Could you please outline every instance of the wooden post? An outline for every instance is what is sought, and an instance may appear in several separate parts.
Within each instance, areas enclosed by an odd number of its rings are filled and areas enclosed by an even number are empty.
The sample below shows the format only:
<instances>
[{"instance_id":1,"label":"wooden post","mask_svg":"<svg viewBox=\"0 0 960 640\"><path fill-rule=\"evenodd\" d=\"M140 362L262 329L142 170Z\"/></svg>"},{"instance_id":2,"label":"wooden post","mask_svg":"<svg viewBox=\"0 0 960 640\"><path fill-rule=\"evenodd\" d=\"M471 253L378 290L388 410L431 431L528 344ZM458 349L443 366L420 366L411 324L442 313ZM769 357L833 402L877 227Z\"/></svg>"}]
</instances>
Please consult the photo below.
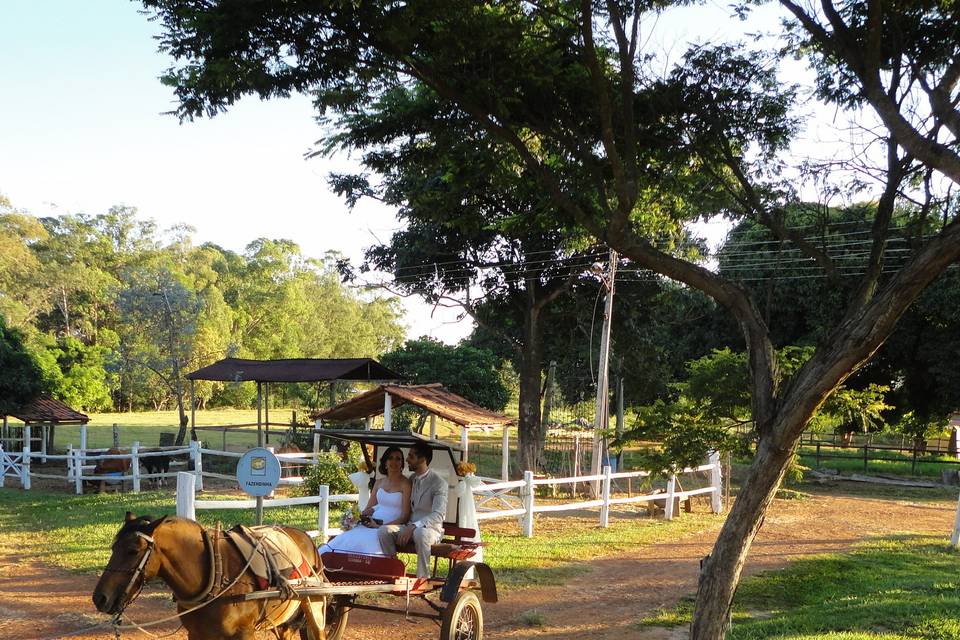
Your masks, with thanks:
<instances>
[{"instance_id":1,"label":"wooden post","mask_svg":"<svg viewBox=\"0 0 960 640\"><path fill-rule=\"evenodd\" d=\"M66 481L68 485L73 481L73 475L75 472L74 466L73 451L73 447L72 443L68 443L66 453L67 476Z\"/></svg>"},{"instance_id":2,"label":"wooden post","mask_svg":"<svg viewBox=\"0 0 960 640\"><path fill-rule=\"evenodd\" d=\"M533 474L533 470L524 470L524 477L525 484L524 507L526 511L524 521L524 537L533 538L534 510L534 495Z\"/></svg>"},{"instance_id":3,"label":"wooden post","mask_svg":"<svg viewBox=\"0 0 960 640\"><path fill-rule=\"evenodd\" d=\"M270 434L269 409L269 383L264 383L264 414L265 436L265 443L269 444Z\"/></svg>"},{"instance_id":4,"label":"wooden post","mask_svg":"<svg viewBox=\"0 0 960 640\"><path fill-rule=\"evenodd\" d=\"M196 404L195 397L195 380L191 378L190 383L190 418L191 434L195 433L196 426L195 413ZM226 436L224 431L224 450L226 450L226 443L225 445Z\"/></svg>"},{"instance_id":5,"label":"wooden post","mask_svg":"<svg viewBox=\"0 0 960 640\"><path fill-rule=\"evenodd\" d=\"M819 440L816 443L816 459L815 466L819 469L821 465L820 460L821 448L821 444Z\"/></svg>"},{"instance_id":6,"label":"wooden post","mask_svg":"<svg viewBox=\"0 0 960 640\"><path fill-rule=\"evenodd\" d=\"M384 431L392 431L392 399L389 393L384 393Z\"/></svg>"},{"instance_id":7,"label":"wooden post","mask_svg":"<svg viewBox=\"0 0 960 640\"><path fill-rule=\"evenodd\" d=\"M195 505L195 476L187 472L177 472L177 479L176 502L176 515L180 517L192 520L196 520Z\"/></svg>"},{"instance_id":8,"label":"wooden post","mask_svg":"<svg viewBox=\"0 0 960 640\"><path fill-rule=\"evenodd\" d=\"M614 286L618 256L617 252L611 249L609 253L608 273L602 278L607 291L605 300L604 319L601 335L601 341L598 368L591 468L591 475L599 475L601 470L602 446L601 433L608 427L609 403L609 367L610 331L613 309ZM600 481L591 481L592 496L598 497L600 492Z\"/></svg>"},{"instance_id":9,"label":"wooden post","mask_svg":"<svg viewBox=\"0 0 960 640\"><path fill-rule=\"evenodd\" d=\"M138 494L141 490L141 484L139 456L139 451L140 443L136 440L131 446L131 465L133 492Z\"/></svg>"},{"instance_id":10,"label":"wooden post","mask_svg":"<svg viewBox=\"0 0 960 640\"><path fill-rule=\"evenodd\" d=\"M23 455L21 469L21 482L23 490L29 490L31 487L30 470L31 454L31 428L29 424L25 424L23 428L24 441L23 446Z\"/></svg>"},{"instance_id":11,"label":"wooden post","mask_svg":"<svg viewBox=\"0 0 960 640\"><path fill-rule=\"evenodd\" d=\"M257 420L258 432L257 447L263 447L264 445L262 421L263 406L262 389L262 383L257 381Z\"/></svg>"},{"instance_id":12,"label":"wooden post","mask_svg":"<svg viewBox=\"0 0 960 640\"><path fill-rule=\"evenodd\" d=\"M4 440L0 437L0 488L3 488L5 485L5 479L7 468L6 457L4 453Z\"/></svg>"},{"instance_id":13,"label":"wooden post","mask_svg":"<svg viewBox=\"0 0 960 640\"><path fill-rule=\"evenodd\" d=\"M117 423L113 423L112 428L112 436L113 448L119 448L120 444L119 427Z\"/></svg>"},{"instance_id":14,"label":"wooden post","mask_svg":"<svg viewBox=\"0 0 960 640\"><path fill-rule=\"evenodd\" d=\"M468 431L466 427L462 425L461 429L460 440L461 447L463 451L463 460L466 461L469 459L468 452L468 447L469 443L468 438Z\"/></svg>"},{"instance_id":15,"label":"wooden post","mask_svg":"<svg viewBox=\"0 0 960 640\"><path fill-rule=\"evenodd\" d=\"M604 465L603 472L604 477L603 481L602 494L603 504L600 511L600 526L604 528L609 527L610 494L611 484L611 465Z\"/></svg>"},{"instance_id":16,"label":"wooden post","mask_svg":"<svg viewBox=\"0 0 960 640\"><path fill-rule=\"evenodd\" d=\"M83 464L85 464L87 446L88 438L87 440L88 433L86 424L82 424L80 427L80 469L82 469Z\"/></svg>"},{"instance_id":17,"label":"wooden post","mask_svg":"<svg viewBox=\"0 0 960 640\"><path fill-rule=\"evenodd\" d=\"M195 478L195 491L203 491L202 468L202 455L199 441L191 440L190 443L190 455L194 465L194 470L193 474Z\"/></svg>"},{"instance_id":18,"label":"wooden post","mask_svg":"<svg viewBox=\"0 0 960 640\"><path fill-rule=\"evenodd\" d=\"M863 447L864 451L864 459L863 457L864 465L864 472L866 473L868 469L868 455L869 443L865 442Z\"/></svg>"},{"instance_id":19,"label":"wooden post","mask_svg":"<svg viewBox=\"0 0 960 640\"><path fill-rule=\"evenodd\" d=\"M665 505L665 511L664 516L665 520L672 520L674 515L675 492L676 480L676 476L672 474L671 475L668 480L667 487L667 499Z\"/></svg>"},{"instance_id":20,"label":"wooden post","mask_svg":"<svg viewBox=\"0 0 960 640\"><path fill-rule=\"evenodd\" d=\"M313 465L316 465L318 462L318 456L320 444L320 436L316 431L313 435L312 451L314 455L313 461Z\"/></svg>"},{"instance_id":21,"label":"wooden post","mask_svg":"<svg viewBox=\"0 0 960 640\"><path fill-rule=\"evenodd\" d=\"M580 476L580 433L574 433L574 443L572 467L572 473L575 478ZM571 486L571 496L576 495L577 486L577 482L573 482Z\"/></svg>"},{"instance_id":22,"label":"wooden post","mask_svg":"<svg viewBox=\"0 0 960 640\"><path fill-rule=\"evenodd\" d=\"M954 525L951 537L951 546L957 547L960 542L960 500L958 500L958 505L955 517Z\"/></svg>"},{"instance_id":23,"label":"wooden post","mask_svg":"<svg viewBox=\"0 0 960 640\"><path fill-rule=\"evenodd\" d=\"M722 500L722 478L720 456L719 451L711 451L709 457L709 463L714 466L711 470L711 485L714 490L711 496L711 509L713 513L717 514L721 513L723 509Z\"/></svg>"},{"instance_id":24,"label":"wooden post","mask_svg":"<svg viewBox=\"0 0 960 640\"><path fill-rule=\"evenodd\" d=\"M47 444L49 433L50 424L43 423L41 430L41 463L46 465L47 459Z\"/></svg>"},{"instance_id":25,"label":"wooden post","mask_svg":"<svg viewBox=\"0 0 960 640\"><path fill-rule=\"evenodd\" d=\"M329 485L320 485L319 490L319 495L320 501L318 507L318 540L319 544L325 544L329 538Z\"/></svg>"},{"instance_id":26,"label":"wooden post","mask_svg":"<svg viewBox=\"0 0 960 640\"><path fill-rule=\"evenodd\" d=\"M365 430L370 431L372 428L373 423L373 419L372 416L367 416L365 419Z\"/></svg>"},{"instance_id":27,"label":"wooden post","mask_svg":"<svg viewBox=\"0 0 960 640\"><path fill-rule=\"evenodd\" d=\"M430 438L435 440L437 438L436 425L436 415L431 413L430 418Z\"/></svg>"},{"instance_id":28,"label":"wooden post","mask_svg":"<svg viewBox=\"0 0 960 640\"><path fill-rule=\"evenodd\" d=\"M75 492L78 495L82 495L83 491L82 479L83 471L83 457L82 450L73 450L74 463L73 464L75 472L74 474Z\"/></svg>"},{"instance_id":29,"label":"wooden post","mask_svg":"<svg viewBox=\"0 0 960 640\"><path fill-rule=\"evenodd\" d=\"M503 425L502 442L501 478L505 482L509 480L509 459L510 455L509 442L509 425Z\"/></svg>"}]
</instances>

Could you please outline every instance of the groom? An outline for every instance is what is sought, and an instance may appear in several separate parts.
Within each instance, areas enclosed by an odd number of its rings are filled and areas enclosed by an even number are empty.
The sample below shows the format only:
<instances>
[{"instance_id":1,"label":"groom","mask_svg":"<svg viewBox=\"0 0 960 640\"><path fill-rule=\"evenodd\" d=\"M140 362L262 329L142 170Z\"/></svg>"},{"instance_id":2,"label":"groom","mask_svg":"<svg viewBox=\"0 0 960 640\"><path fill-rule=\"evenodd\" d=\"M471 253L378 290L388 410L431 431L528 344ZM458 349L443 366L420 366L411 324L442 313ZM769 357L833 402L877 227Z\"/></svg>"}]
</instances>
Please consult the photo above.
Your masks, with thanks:
<instances>
[{"instance_id":1,"label":"groom","mask_svg":"<svg viewBox=\"0 0 960 640\"><path fill-rule=\"evenodd\" d=\"M415 473L412 478L411 507L410 521L403 525L394 524L381 526L378 530L378 536L384 555L395 556L397 547L406 545L412 538L417 554L417 578L426 578L430 577L430 565L431 547L442 538L444 520L446 515L448 494L448 484L446 479L429 468L434 452L427 443L417 442L411 447L407 456L408 468Z\"/></svg>"}]
</instances>

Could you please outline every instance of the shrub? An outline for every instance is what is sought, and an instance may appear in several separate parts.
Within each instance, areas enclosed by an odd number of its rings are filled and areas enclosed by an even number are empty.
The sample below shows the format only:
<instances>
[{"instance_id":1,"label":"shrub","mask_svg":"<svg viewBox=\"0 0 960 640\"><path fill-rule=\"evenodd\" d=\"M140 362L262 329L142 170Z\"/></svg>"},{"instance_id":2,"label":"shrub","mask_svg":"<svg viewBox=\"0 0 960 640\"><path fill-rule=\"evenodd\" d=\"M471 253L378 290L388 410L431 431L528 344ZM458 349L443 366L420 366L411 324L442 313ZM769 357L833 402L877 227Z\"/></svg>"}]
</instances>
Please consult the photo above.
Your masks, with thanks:
<instances>
[{"instance_id":1,"label":"shrub","mask_svg":"<svg viewBox=\"0 0 960 640\"><path fill-rule=\"evenodd\" d=\"M318 495L320 485L328 485L331 494L354 493L355 488L348 478L348 472L341 465L340 456L335 453L321 453L317 458L317 464L307 467L303 474L304 482L301 488L302 492L307 495Z\"/></svg>"}]
</instances>

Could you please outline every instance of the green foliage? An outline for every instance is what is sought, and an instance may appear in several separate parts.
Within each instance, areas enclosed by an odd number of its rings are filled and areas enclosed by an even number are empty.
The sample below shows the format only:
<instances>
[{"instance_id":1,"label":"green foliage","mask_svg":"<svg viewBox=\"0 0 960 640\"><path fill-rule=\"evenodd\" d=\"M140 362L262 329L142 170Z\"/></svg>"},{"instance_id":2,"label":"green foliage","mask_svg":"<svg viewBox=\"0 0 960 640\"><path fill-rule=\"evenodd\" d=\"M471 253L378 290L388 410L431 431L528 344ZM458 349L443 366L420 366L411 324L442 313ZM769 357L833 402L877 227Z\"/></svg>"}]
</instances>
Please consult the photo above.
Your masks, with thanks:
<instances>
[{"instance_id":1,"label":"green foliage","mask_svg":"<svg viewBox=\"0 0 960 640\"><path fill-rule=\"evenodd\" d=\"M321 453L316 459L317 463L308 467L303 472L304 483L299 490L303 495L318 495L320 485L329 485L330 494L353 493L355 488L348 478L348 474L341 465L341 457L335 453Z\"/></svg>"},{"instance_id":2,"label":"green foliage","mask_svg":"<svg viewBox=\"0 0 960 640\"><path fill-rule=\"evenodd\" d=\"M743 579L734 601L734 625L728 637L732 640L757 640L769 638L833 638L849 640L883 640L904 639L937 640L960 637L956 609L960 602L960 590L954 580L949 579L960 567L960 556L940 538L907 535L864 543L852 552L796 561L783 570ZM677 626L688 623L692 610L688 604L640 622L644 626Z\"/></svg>"},{"instance_id":3,"label":"green foliage","mask_svg":"<svg viewBox=\"0 0 960 640\"><path fill-rule=\"evenodd\" d=\"M115 207L102 215L72 214L40 219L15 209L0 195L0 311L6 326L18 329L42 374L43 385L57 398L85 409L161 409L178 401L178 389L184 390L183 373L228 355L256 358L289 357L375 357L399 344L405 333L396 299L358 297L338 281L335 254L318 261L303 257L297 244L284 240L256 239L241 255L210 244L196 247L191 244L192 228L181 225L162 237L152 221L139 218L135 208ZM250 385L238 388L230 383L197 382L197 405L250 406ZM272 401L286 407L307 404L311 389L273 388Z\"/></svg>"},{"instance_id":4,"label":"green foliage","mask_svg":"<svg viewBox=\"0 0 960 640\"><path fill-rule=\"evenodd\" d=\"M407 377L410 382L418 384L440 382L449 390L462 396L479 405L495 411L503 410L510 398L510 393L500 374L498 360L492 353L468 345L450 346L425 336L419 339L406 342L403 347L382 356L381 363Z\"/></svg>"},{"instance_id":5,"label":"green foliage","mask_svg":"<svg viewBox=\"0 0 960 640\"><path fill-rule=\"evenodd\" d=\"M8 328L0 315L0 415L6 415L18 409L24 404L35 399L46 390L41 370L25 346L22 335L16 330Z\"/></svg>"}]
</instances>

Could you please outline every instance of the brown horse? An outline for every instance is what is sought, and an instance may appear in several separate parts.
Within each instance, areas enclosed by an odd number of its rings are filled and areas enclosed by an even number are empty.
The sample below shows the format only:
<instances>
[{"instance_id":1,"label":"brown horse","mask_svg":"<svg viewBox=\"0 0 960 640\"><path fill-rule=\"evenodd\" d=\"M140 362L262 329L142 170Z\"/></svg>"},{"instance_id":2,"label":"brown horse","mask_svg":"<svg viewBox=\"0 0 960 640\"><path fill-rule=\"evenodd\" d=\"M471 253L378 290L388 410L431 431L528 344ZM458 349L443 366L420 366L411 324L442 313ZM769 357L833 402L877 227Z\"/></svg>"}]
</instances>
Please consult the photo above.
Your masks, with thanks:
<instances>
[{"instance_id":1,"label":"brown horse","mask_svg":"<svg viewBox=\"0 0 960 640\"><path fill-rule=\"evenodd\" d=\"M298 630L309 640L324 640L325 604L323 597L310 600L242 600L243 595L259 589L256 577L246 569L247 562L229 541L209 533L195 521L174 517L154 519L147 516L137 518L129 512L112 545L112 555L94 591L93 602L99 611L118 616L137 596L144 583L158 576L172 591L181 620L190 640L253 640L258 629L272 629L280 640L295 639ZM323 576L322 564L313 542L305 532L289 527L279 527L295 544L315 575Z\"/></svg>"}]
</instances>

